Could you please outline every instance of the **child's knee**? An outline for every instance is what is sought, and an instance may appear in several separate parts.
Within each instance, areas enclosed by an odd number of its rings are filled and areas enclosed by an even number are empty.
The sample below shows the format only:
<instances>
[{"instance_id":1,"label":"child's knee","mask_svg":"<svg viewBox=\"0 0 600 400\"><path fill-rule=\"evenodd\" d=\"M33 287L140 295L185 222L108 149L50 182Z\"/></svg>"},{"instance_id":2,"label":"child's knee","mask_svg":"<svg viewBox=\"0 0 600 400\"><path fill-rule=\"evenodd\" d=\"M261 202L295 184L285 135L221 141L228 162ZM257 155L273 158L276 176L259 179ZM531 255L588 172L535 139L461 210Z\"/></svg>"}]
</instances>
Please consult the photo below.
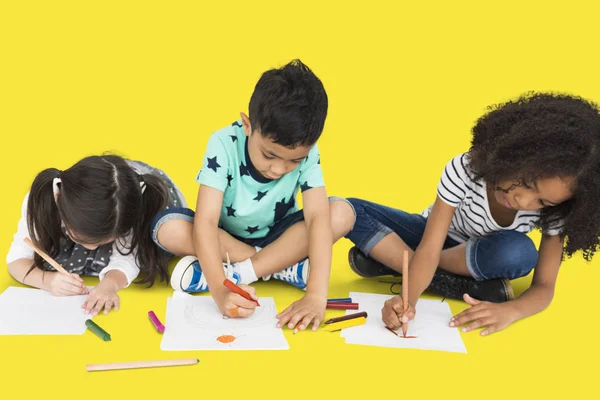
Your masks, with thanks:
<instances>
[{"instance_id":1,"label":"child's knee","mask_svg":"<svg viewBox=\"0 0 600 400\"><path fill-rule=\"evenodd\" d=\"M529 237L522 233L514 231L502 231L488 238L480 239L487 243L475 246L478 262L476 263L483 279L500 278L517 279L517 278L528 275L535 266L538 258L538 253L533 242Z\"/></svg>"},{"instance_id":2,"label":"child's knee","mask_svg":"<svg viewBox=\"0 0 600 400\"><path fill-rule=\"evenodd\" d=\"M356 216L354 208L348 200L341 198L335 198L330 204L330 216L333 232L336 237L341 237L347 234L352 228L354 224Z\"/></svg>"},{"instance_id":3,"label":"child's knee","mask_svg":"<svg viewBox=\"0 0 600 400\"><path fill-rule=\"evenodd\" d=\"M179 243L185 240L186 238L191 237L192 224L182 220L169 220L162 224L157 231L155 242L167 248L171 247L173 243Z\"/></svg>"},{"instance_id":4,"label":"child's knee","mask_svg":"<svg viewBox=\"0 0 600 400\"><path fill-rule=\"evenodd\" d=\"M507 277L510 279L515 279L529 274L536 265L538 257L538 253L532 240L524 234L519 236L517 240L513 240L511 244L511 251L505 252L503 260L509 272Z\"/></svg>"}]
</instances>

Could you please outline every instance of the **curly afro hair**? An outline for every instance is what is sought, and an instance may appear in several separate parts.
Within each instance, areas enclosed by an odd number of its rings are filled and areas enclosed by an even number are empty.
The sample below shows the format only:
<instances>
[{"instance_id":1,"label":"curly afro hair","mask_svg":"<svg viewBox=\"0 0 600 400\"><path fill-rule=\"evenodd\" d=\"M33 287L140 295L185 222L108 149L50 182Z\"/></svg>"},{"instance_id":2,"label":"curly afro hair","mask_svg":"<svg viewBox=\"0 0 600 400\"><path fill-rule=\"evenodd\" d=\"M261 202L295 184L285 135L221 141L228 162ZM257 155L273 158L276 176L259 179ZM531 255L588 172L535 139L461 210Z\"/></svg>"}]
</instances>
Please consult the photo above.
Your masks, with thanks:
<instances>
[{"instance_id":1,"label":"curly afro hair","mask_svg":"<svg viewBox=\"0 0 600 400\"><path fill-rule=\"evenodd\" d=\"M562 94L544 93L528 93L515 100L489 107L489 111L479 119L473 129L473 136L469 153L470 166L476 176L492 186L507 180L523 184L529 184L543 178L558 177L562 178L573 177L573 198L556 206L542 208L538 228L545 230L563 221L561 236L566 239L563 254L570 258L576 251L581 250L585 259L591 260L598 246L600 231L600 115L597 105L579 97Z\"/></svg>"}]
</instances>

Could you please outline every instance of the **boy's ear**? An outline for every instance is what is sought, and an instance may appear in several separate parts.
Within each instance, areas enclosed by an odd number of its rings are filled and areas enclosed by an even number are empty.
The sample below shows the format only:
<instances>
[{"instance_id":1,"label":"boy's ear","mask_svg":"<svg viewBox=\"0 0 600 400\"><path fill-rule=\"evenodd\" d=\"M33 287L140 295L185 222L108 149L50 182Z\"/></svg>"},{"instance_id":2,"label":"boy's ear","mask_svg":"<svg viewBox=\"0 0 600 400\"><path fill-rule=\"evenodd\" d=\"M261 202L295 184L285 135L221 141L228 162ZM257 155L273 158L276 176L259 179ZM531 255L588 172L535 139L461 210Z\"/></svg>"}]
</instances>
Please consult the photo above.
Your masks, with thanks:
<instances>
[{"instance_id":1,"label":"boy's ear","mask_svg":"<svg viewBox=\"0 0 600 400\"><path fill-rule=\"evenodd\" d=\"M240 116L242 120L242 123L245 135L248 137L249 137L252 131L252 130L249 118L245 113L241 112L240 111Z\"/></svg>"}]
</instances>

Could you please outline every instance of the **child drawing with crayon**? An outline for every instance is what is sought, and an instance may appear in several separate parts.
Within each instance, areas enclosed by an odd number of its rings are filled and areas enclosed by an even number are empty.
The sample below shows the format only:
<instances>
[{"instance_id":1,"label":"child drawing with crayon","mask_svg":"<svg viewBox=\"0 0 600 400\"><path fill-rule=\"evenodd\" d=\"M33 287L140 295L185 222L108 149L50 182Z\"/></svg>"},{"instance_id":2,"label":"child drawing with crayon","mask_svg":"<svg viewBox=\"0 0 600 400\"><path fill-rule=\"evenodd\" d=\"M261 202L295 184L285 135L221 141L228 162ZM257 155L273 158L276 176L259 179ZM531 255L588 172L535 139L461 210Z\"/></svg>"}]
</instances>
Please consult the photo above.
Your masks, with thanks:
<instances>
[{"instance_id":1,"label":"child drawing with crayon","mask_svg":"<svg viewBox=\"0 0 600 400\"><path fill-rule=\"evenodd\" d=\"M451 318L450 326L463 326L464 332L482 328L481 335L487 335L505 328L514 322L544 310L551 303L561 261L579 251L589 262L597 249L600 232L600 117L598 106L581 98L567 95L538 93L525 95L515 100L492 107L474 126L470 150L453 158L447 164L439 182L436 201L421 214L414 214L359 199L349 199L356 211L356 224L347 236L356 246L349 251L350 267L363 277L400 274L403 266L402 253L407 249L410 255L408 306L406 312L400 295L387 301L382 311L383 320L388 327L394 329L414 318L416 302L425 289L452 298L463 298L471 307ZM515 299L510 280L528 275L534 269L531 286ZM537 228L543 232L538 251L527 233ZM355 219L354 214L348 213L346 220Z\"/></svg>"},{"instance_id":2,"label":"child drawing with crayon","mask_svg":"<svg viewBox=\"0 0 600 400\"><path fill-rule=\"evenodd\" d=\"M99 276L100 281L90 293L83 306L86 312L95 315L104 310L105 315L112 309L118 310L121 305L117 291L126 287L140 275L140 283L152 284L157 277L168 279L167 263L169 255L153 243L150 233L152 218L160 211L168 207L186 206L185 199L177 187L164 172L138 161L130 161L114 155L86 157L64 171L53 168L44 169L36 176L22 206L22 216L6 259L10 274L21 283L46 290L57 296L65 296L86 294L87 290L80 275ZM25 243L33 243L33 247L49 256L47 261Z\"/></svg>"},{"instance_id":3,"label":"child drawing with crayon","mask_svg":"<svg viewBox=\"0 0 600 400\"><path fill-rule=\"evenodd\" d=\"M248 285L262 278L283 281L306 291L304 296L278 315L280 327L286 324L291 328L306 329L312 321L315 331L322 320L326 305L333 243L349 230L352 222L344 226L339 223L340 210L346 209L351 213L351 207L343 198L328 198L322 174L320 154L316 144L323 130L328 106L327 96L321 80L301 61L295 60L280 68L266 71L259 80L250 99L249 115L241 113L241 119L211 135L196 181L200 184L195 212L189 209L169 209L159 214L153 232L156 242L174 255L183 256L172 273L171 284L175 290L190 292L210 292L221 312L228 317L249 317L257 306L255 289ZM226 277L252 296L248 298L226 288L223 283ZM296 194L301 190L304 208L300 211L296 204ZM224 266L228 254L232 260L231 268Z\"/></svg>"}]
</instances>

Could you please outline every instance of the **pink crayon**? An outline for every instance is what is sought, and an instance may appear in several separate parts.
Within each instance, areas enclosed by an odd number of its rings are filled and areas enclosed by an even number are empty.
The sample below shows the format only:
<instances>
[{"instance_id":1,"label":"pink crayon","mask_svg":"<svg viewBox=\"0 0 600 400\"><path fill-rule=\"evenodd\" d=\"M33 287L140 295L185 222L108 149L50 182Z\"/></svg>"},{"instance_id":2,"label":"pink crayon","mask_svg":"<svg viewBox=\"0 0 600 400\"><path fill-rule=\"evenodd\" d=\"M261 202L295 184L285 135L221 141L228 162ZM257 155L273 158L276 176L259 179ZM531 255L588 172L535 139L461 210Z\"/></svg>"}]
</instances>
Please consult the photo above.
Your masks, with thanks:
<instances>
[{"instance_id":1,"label":"pink crayon","mask_svg":"<svg viewBox=\"0 0 600 400\"><path fill-rule=\"evenodd\" d=\"M153 311L149 311L148 314L149 317L155 327L160 333L164 333L165 329L164 325L163 325Z\"/></svg>"}]
</instances>

